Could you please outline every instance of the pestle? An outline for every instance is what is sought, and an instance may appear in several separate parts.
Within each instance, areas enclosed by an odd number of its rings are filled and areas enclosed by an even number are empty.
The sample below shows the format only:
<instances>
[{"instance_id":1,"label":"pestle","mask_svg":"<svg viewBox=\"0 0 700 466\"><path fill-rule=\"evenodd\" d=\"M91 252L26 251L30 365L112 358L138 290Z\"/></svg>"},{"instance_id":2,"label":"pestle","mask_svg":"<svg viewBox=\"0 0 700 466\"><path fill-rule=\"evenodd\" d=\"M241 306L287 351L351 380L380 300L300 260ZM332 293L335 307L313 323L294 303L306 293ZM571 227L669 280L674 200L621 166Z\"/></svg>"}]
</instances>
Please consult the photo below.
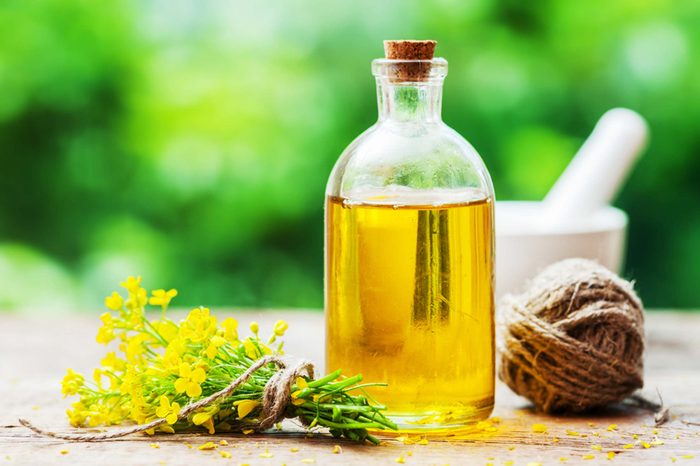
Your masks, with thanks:
<instances>
[{"instance_id":1,"label":"pestle","mask_svg":"<svg viewBox=\"0 0 700 466\"><path fill-rule=\"evenodd\" d=\"M542 204L542 226L553 227L565 225L587 217L612 201L638 157L645 147L648 139L648 127L646 121L636 112L623 108L615 108L606 112L597 123L593 131L546 196Z\"/></svg>"}]
</instances>

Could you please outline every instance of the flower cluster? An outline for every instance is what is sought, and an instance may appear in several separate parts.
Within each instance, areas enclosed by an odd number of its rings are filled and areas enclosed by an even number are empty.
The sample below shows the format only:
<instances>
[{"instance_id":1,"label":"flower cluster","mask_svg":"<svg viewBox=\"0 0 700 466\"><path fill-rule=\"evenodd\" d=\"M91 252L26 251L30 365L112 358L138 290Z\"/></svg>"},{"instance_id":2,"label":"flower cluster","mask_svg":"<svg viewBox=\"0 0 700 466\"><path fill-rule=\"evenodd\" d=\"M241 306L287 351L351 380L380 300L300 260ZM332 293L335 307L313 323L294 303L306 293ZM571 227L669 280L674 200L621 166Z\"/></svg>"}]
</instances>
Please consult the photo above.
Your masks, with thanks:
<instances>
[{"instance_id":1,"label":"flower cluster","mask_svg":"<svg viewBox=\"0 0 700 466\"><path fill-rule=\"evenodd\" d=\"M62 382L62 394L80 396L67 412L71 424L76 427L120 424L126 422L141 424L164 418L168 423L160 425L157 430L170 433L200 426L212 434L218 431L246 432L258 425L265 385L279 369L272 364L261 367L229 397L215 404L202 408L186 417L178 415L182 408L190 403L224 389L264 355L281 355L283 342L279 341L289 326L285 321L278 321L266 342L259 335L259 325L253 321L250 325L251 335L241 339L238 332L238 322L230 317L220 322L204 307L195 308L178 324L165 315L171 300L178 295L176 290L154 290L149 294L141 285L141 278L130 277L120 285L126 290L126 297L116 291L105 299L105 305L110 311L101 315L102 326L95 337L98 343L114 347L114 351L108 351L89 381L82 375L69 368ZM383 407L369 402L361 388L372 384L359 385L362 375L345 378L337 371L317 380L298 377L288 402L287 417L300 417L306 425L328 427L335 436L378 442L366 429L396 429L395 425L381 414ZM148 305L159 307L163 311L158 319L147 319L145 310Z\"/></svg>"}]
</instances>

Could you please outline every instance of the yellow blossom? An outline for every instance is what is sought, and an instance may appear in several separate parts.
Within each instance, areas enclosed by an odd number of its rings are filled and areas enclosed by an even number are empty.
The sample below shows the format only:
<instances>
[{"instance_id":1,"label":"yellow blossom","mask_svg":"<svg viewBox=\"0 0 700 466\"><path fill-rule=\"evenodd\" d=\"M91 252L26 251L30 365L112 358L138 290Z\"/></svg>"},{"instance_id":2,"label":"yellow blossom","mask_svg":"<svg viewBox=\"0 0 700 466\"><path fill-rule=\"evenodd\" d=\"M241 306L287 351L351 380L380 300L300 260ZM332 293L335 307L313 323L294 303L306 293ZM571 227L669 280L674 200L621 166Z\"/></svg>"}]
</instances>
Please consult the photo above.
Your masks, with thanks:
<instances>
[{"instance_id":1,"label":"yellow blossom","mask_svg":"<svg viewBox=\"0 0 700 466\"><path fill-rule=\"evenodd\" d=\"M79 427L83 425L85 421L87 416L86 412L86 408L82 402L76 402L72 404L72 408L68 409L66 413L69 419L70 424L74 427Z\"/></svg>"},{"instance_id":2,"label":"yellow blossom","mask_svg":"<svg viewBox=\"0 0 700 466\"><path fill-rule=\"evenodd\" d=\"M159 430L166 433L173 434L175 433L175 431L169 424L166 424L159 426Z\"/></svg>"},{"instance_id":3,"label":"yellow blossom","mask_svg":"<svg viewBox=\"0 0 700 466\"><path fill-rule=\"evenodd\" d=\"M219 412L219 407L215 405L214 406L210 406L199 412L193 415L192 420L193 424L197 425L202 426L207 429L210 435L214 435L215 431L213 420L213 416Z\"/></svg>"},{"instance_id":4,"label":"yellow blossom","mask_svg":"<svg viewBox=\"0 0 700 466\"><path fill-rule=\"evenodd\" d=\"M258 335L259 331L259 324L256 322L254 321L249 324L249 327L252 333L256 336Z\"/></svg>"},{"instance_id":5,"label":"yellow blossom","mask_svg":"<svg viewBox=\"0 0 700 466\"><path fill-rule=\"evenodd\" d=\"M161 306L163 310L166 310L172 299L178 295L177 290L171 289L167 291L163 289L152 290L152 295L149 300L149 304L153 306Z\"/></svg>"},{"instance_id":6,"label":"yellow blossom","mask_svg":"<svg viewBox=\"0 0 700 466\"><path fill-rule=\"evenodd\" d=\"M213 336L210 341L208 346L206 350L206 354L209 359L214 359L218 353L218 349L226 343L225 339L219 336Z\"/></svg>"},{"instance_id":7,"label":"yellow blossom","mask_svg":"<svg viewBox=\"0 0 700 466\"><path fill-rule=\"evenodd\" d=\"M100 363L104 367L113 369L117 371L123 371L126 365L125 361L117 357L115 352L113 351L107 353Z\"/></svg>"},{"instance_id":8,"label":"yellow blossom","mask_svg":"<svg viewBox=\"0 0 700 466\"><path fill-rule=\"evenodd\" d=\"M215 429L212 418L210 418L201 424L201 425L206 428L209 434L211 435L215 434Z\"/></svg>"},{"instance_id":9,"label":"yellow blossom","mask_svg":"<svg viewBox=\"0 0 700 466\"><path fill-rule=\"evenodd\" d=\"M116 311L122 308L124 302L122 297L118 292L113 292L111 295L105 298L105 306L109 309Z\"/></svg>"},{"instance_id":10,"label":"yellow blossom","mask_svg":"<svg viewBox=\"0 0 700 466\"><path fill-rule=\"evenodd\" d=\"M243 419L262 403L256 400L241 400L233 403L237 407L238 419Z\"/></svg>"},{"instance_id":11,"label":"yellow blossom","mask_svg":"<svg viewBox=\"0 0 700 466\"><path fill-rule=\"evenodd\" d=\"M260 352L256 346L249 337L242 342L244 347L245 353L250 359L257 359L261 356Z\"/></svg>"},{"instance_id":12,"label":"yellow blossom","mask_svg":"<svg viewBox=\"0 0 700 466\"><path fill-rule=\"evenodd\" d=\"M226 458L227 459L232 458L232 454L229 452L222 450L220 450L219 453L222 458Z\"/></svg>"},{"instance_id":13,"label":"yellow blossom","mask_svg":"<svg viewBox=\"0 0 700 466\"><path fill-rule=\"evenodd\" d=\"M143 333L138 334L128 338L125 350L126 357L127 361L138 366L141 362L141 358L145 351L144 343L148 342L152 338L148 335Z\"/></svg>"},{"instance_id":14,"label":"yellow blossom","mask_svg":"<svg viewBox=\"0 0 700 466\"><path fill-rule=\"evenodd\" d=\"M302 391L303 390L295 390L291 395L291 400L292 404L296 406L300 406L307 402L304 398L300 398Z\"/></svg>"},{"instance_id":15,"label":"yellow blossom","mask_svg":"<svg viewBox=\"0 0 700 466\"><path fill-rule=\"evenodd\" d=\"M270 339L270 343L274 342L277 337L280 337L284 335L289 326L287 322L283 320L278 320L274 325L273 330L273 334L271 338Z\"/></svg>"},{"instance_id":16,"label":"yellow blossom","mask_svg":"<svg viewBox=\"0 0 700 466\"><path fill-rule=\"evenodd\" d=\"M67 372L62 381L62 392L64 396L73 395L77 393L80 388L84 385L84 378L81 374L76 372L69 368Z\"/></svg>"},{"instance_id":17,"label":"yellow blossom","mask_svg":"<svg viewBox=\"0 0 700 466\"><path fill-rule=\"evenodd\" d=\"M297 377L295 383L299 389L304 389L308 387L308 384L306 380L302 377Z\"/></svg>"},{"instance_id":18,"label":"yellow blossom","mask_svg":"<svg viewBox=\"0 0 700 466\"><path fill-rule=\"evenodd\" d=\"M104 312L100 317L104 325L99 329L96 337L96 341L102 344L106 344L110 342L115 338L114 329L114 322L112 316L109 312Z\"/></svg>"},{"instance_id":19,"label":"yellow blossom","mask_svg":"<svg viewBox=\"0 0 700 466\"><path fill-rule=\"evenodd\" d=\"M186 392L187 396L192 398L200 396L202 392L201 383L203 383L206 378L206 373L200 366L194 369L188 364L184 362L180 364L179 371L179 377L174 384L177 393L181 393Z\"/></svg>"},{"instance_id":20,"label":"yellow blossom","mask_svg":"<svg viewBox=\"0 0 700 466\"><path fill-rule=\"evenodd\" d=\"M182 323L180 327L180 335L196 343L202 342L206 340L216 333L217 327L217 323L216 318L210 315L210 309L201 307L193 309Z\"/></svg>"},{"instance_id":21,"label":"yellow blossom","mask_svg":"<svg viewBox=\"0 0 700 466\"><path fill-rule=\"evenodd\" d=\"M224 338L230 342L235 343L238 339L238 334L237 330L238 326L238 322L233 318L228 317L222 321L221 325L224 330L223 334Z\"/></svg>"},{"instance_id":22,"label":"yellow blossom","mask_svg":"<svg viewBox=\"0 0 700 466\"><path fill-rule=\"evenodd\" d=\"M153 326L164 340L169 343L174 340L177 336L179 328L176 324L170 321L157 321L152 323Z\"/></svg>"},{"instance_id":23,"label":"yellow blossom","mask_svg":"<svg viewBox=\"0 0 700 466\"><path fill-rule=\"evenodd\" d=\"M124 304L126 308L133 312L141 311L148 301L148 295L146 290L142 288L137 288L137 289L129 293L129 297ZM136 324L137 320L141 318L140 314L134 316L135 318L132 324Z\"/></svg>"},{"instance_id":24,"label":"yellow blossom","mask_svg":"<svg viewBox=\"0 0 700 466\"><path fill-rule=\"evenodd\" d=\"M199 450L212 450L218 448L218 445L210 441L203 444L198 447Z\"/></svg>"},{"instance_id":25,"label":"yellow blossom","mask_svg":"<svg viewBox=\"0 0 700 466\"><path fill-rule=\"evenodd\" d=\"M178 419L178 415L180 411L180 405L174 401L171 404L168 399L164 394L159 399L160 404L156 411L156 415L161 418L165 418L168 424L172 425L176 423Z\"/></svg>"},{"instance_id":26,"label":"yellow blossom","mask_svg":"<svg viewBox=\"0 0 700 466\"><path fill-rule=\"evenodd\" d=\"M129 276L125 281L120 283L120 287L121 286L131 293L135 293L139 289L141 285L142 279L140 276L138 277Z\"/></svg>"}]
</instances>

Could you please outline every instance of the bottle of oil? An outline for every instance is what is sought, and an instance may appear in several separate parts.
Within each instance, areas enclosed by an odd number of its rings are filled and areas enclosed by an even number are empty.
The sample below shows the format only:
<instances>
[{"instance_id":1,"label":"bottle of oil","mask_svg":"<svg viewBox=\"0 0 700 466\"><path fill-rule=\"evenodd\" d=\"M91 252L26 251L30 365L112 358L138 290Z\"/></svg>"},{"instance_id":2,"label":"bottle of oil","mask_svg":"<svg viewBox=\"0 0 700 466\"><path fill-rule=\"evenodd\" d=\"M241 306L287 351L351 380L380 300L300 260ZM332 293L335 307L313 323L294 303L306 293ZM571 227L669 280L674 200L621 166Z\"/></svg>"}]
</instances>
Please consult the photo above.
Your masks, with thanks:
<instances>
[{"instance_id":1,"label":"bottle of oil","mask_svg":"<svg viewBox=\"0 0 700 466\"><path fill-rule=\"evenodd\" d=\"M386 41L386 58L374 60L371 66L377 83L379 121L352 142L337 162L328 182L326 204L326 257L325 296L327 339L326 367L363 374L366 381L388 382L388 387L367 388L369 394L388 406L388 415L405 431L438 431L459 428L489 417L494 401L493 207L494 197L490 177L479 155L462 137L441 121L442 84L447 73L447 61L433 57L435 41Z\"/></svg>"}]
</instances>

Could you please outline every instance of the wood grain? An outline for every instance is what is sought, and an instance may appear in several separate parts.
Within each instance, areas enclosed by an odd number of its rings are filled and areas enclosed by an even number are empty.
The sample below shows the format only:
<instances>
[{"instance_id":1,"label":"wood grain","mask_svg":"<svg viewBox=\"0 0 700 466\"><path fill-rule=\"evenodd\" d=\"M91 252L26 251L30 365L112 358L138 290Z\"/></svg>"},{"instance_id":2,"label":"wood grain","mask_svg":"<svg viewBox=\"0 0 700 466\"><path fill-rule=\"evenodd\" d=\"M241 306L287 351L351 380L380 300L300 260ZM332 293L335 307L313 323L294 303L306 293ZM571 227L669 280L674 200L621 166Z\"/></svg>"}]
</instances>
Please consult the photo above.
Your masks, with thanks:
<instances>
[{"instance_id":1,"label":"wood grain","mask_svg":"<svg viewBox=\"0 0 700 466\"><path fill-rule=\"evenodd\" d=\"M427 444L407 444L387 436L385 445L377 447L340 442L322 434L307 435L291 422L285 423L283 432L245 437L240 435L180 435L136 436L105 443L72 443L37 437L17 423L18 417L28 417L38 425L61 431L70 431L64 412L70 401L61 398L59 382L68 366L86 372L96 365L104 349L93 340L99 322L96 316L24 316L0 315L0 398L3 402L0 418L0 464L150 465L229 464L272 465L289 464L395 464L400 457L407 464L422 465L503 464L525 465L529 463L562 464L559 458L568 458L567 464L620 464L653 465L668 464L691 465L700 464L700 427L683 422L700 423L700 315L670 312L651 312L647 321L648 345L646 360L645 394L653 399L659 390L673 417L665 426L655 428L650 414L619 406L590 416L570 418L542 416L532 412L525 401L514 395L502 384L498 385L495 415L502 420L492 429L440 438L429 437ZM322 368L323 315L316 311L234 312L240 321L257 320L263 328L281 317L291 322L287 340L287 353L314 360ZM200 451L196 447L208 441L218 442L223 439L229 443L212 451ZM532 433L534 423L547 425L547 433ZM341 445L342 453L332 453L335 444ZM219 451L229 452L232 458L223 458ZM609 451L617 453L611 461L606 458ZM649 442L648 449L640 442ZM615 423L618 428L608 430Z\"/></svg>"}]
</instances>

